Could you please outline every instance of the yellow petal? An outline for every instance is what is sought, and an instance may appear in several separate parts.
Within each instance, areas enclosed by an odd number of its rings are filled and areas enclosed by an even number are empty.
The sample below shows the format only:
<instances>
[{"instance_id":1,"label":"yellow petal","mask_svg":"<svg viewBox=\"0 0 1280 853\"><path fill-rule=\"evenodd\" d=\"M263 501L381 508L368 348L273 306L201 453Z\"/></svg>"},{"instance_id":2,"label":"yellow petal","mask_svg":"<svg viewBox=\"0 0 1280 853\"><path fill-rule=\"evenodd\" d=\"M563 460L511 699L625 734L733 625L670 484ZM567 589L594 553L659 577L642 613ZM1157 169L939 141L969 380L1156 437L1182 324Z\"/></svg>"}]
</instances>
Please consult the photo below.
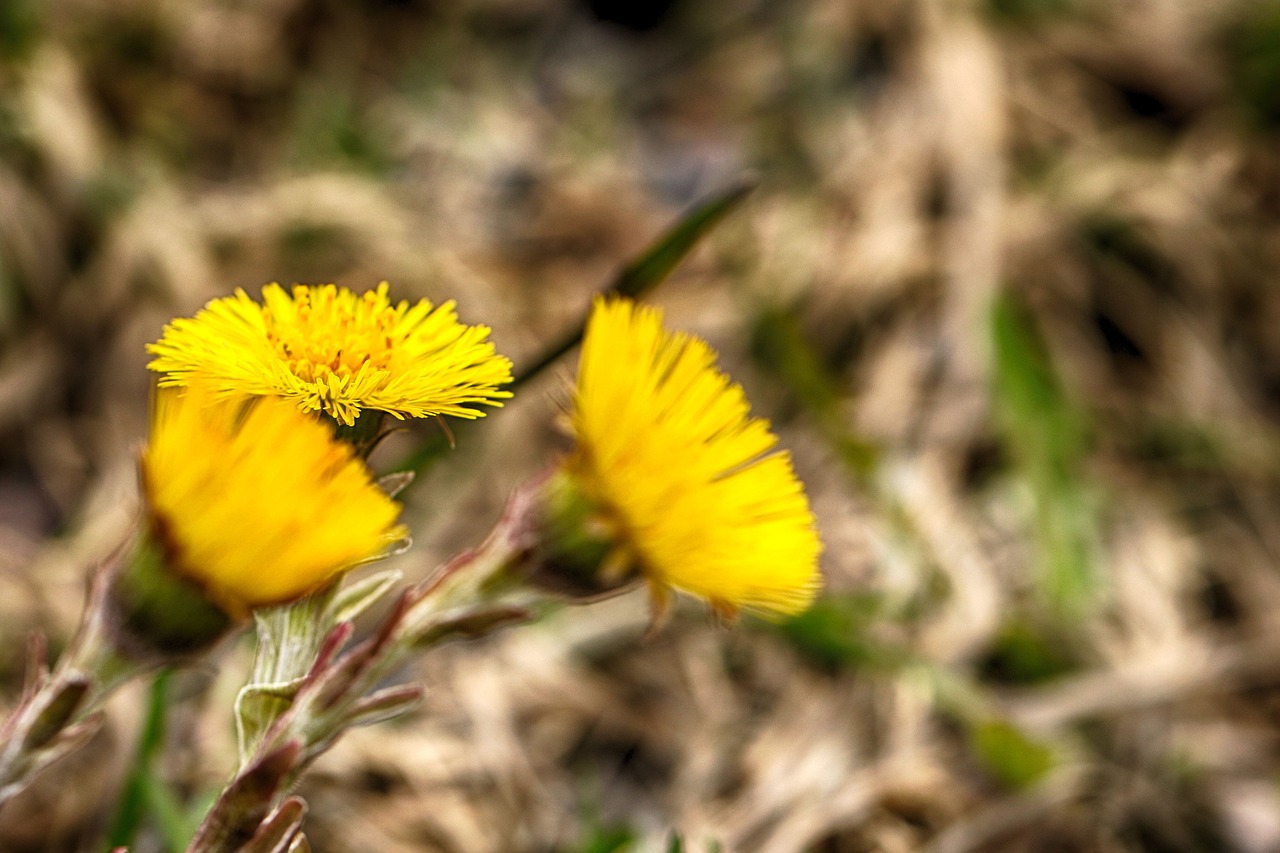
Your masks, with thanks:
<instances>
[{"instance_id":1,"label":"yellow petal","mask_svg":"<svg viewBox=\"0 0 1280 853\"><path fill-rule=\"evenodd\" d=\"M766 455L778 442L764 419L751 419L745 393L716 368L714 350L696 337L663 330L661 311L625 300L598 300L595 304L584 339L573 418L578 447L570 467L583 481L584 490L609 510L655 588L674 587L706 599L725 614L745 607L773 614L794 614L808 606L822 584L817 565L821 545L805 493L785 452Z\"/></svg>"}]
</instances>

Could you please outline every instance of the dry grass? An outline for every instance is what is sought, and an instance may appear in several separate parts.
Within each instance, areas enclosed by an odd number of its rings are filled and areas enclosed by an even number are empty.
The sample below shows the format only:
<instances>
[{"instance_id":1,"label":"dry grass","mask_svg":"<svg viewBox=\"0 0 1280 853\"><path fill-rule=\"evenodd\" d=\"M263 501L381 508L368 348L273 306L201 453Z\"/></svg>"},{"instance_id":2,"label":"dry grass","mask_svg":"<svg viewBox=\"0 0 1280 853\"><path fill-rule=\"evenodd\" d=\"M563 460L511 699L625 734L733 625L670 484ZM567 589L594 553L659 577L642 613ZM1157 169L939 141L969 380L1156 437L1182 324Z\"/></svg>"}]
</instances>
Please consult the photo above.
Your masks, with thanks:
<instances>
[{"instance_id":1,"label":"dry grass","mask_svg":"<svg viewBox=\"0 0 1280 853\"><path fill-rule=\"evenodd\" d=\"M1280 287L1280 7L1270 0L888 0L640 4L666 16L652 27L603 23L622 3L506 0L3 0L0 4L0 671L8 700L17 693L22 636L38 627L60 642L75 624L85 570L128 526L149 384L143 350L165 321L237 286L331 280L361 289L388 278L403 297L457 298L464 321L489 323L501 350L526 363L582 311L590 294L695 199L752 172L758 191L656 294L674 322L709 337L793 450L822 522L829 598L814 616L780 629L752 623L726 633L691 606L661 635L645 641L643 602L629 599L559 613L544 623L430 657L412 674L430 688L422 715L348 737L304 783L316 851L663 851L674 830L690 851L793 851L1272 850L1280 848L1280 571ZM551 458L567 365L473 431L410 498L417 547L399 563L413 577L482 535L508 489ZM93 850L128 758L143 694L133 690L113 703L111 732L2 816L4 850ZM246 653L233 648L215 671L184 676L167 776L195 800L230 767L228 702ZM378 461L388 467L426 434L400 435Z\"/></svg>"}]
</instances>

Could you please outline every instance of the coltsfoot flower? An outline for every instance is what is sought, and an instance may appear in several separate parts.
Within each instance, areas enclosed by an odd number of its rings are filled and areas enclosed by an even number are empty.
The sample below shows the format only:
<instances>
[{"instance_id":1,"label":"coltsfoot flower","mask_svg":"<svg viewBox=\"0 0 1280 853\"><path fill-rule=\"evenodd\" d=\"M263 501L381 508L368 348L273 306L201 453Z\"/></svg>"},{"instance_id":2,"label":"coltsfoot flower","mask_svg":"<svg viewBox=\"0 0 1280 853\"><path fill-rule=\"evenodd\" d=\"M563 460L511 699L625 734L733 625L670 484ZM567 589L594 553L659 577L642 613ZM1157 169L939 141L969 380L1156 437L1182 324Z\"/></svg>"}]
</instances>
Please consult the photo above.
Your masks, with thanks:
<instances>
[{"instance_id":1,"label":"coltsfoot flower","mask_svg":"<svg viewBox=\"0 0 1280 853\"><path fill-rule=\"evenodd\" d=\"M261 305L239 288L233 295L212 300L192 318L178 318L166 326L161 339L147 348L155 357L148 366L162 375L161 386L181 386L199 377L221 396L272 395L294 400L305 411L323 411L350 428L364 409L382 411L398 419L442 415L476 419L485 413L475 405L499 406L511 394L498 387L511 381L511 362L496 352L487 327L459 324L453 301L434 308L429 301L390 303L386 282L362 295L332 285L294 286L290 292L274 283L263 287Z\"/></svg>"},{"instance_id":2,"label":"coltsfoot flower","mask_svg":"<svg viewBox=\"0 0 1280 853\"><path fill-rule=\"evenodd\" d=\"M700 596L728 616L744 608L780 615L799 613L809 605L822 583L816 566L821 546L806 496L785 451L772 452L778 440L764 419L751 418L743 390L717 369L715 352L698 337L663 330L661 310L620 299L597 299L585 333L572 420L577 446L566 468L615 547L612 563L636 568L649 583L660 611L671 587Z\"/></svg>"},{"instance_id":3,"label":"coltsfoot flower","mask_svg":"<svg viewBox=\"0 0 1280 853\"><path fill-rule=\"evenodd\" d=\"M164 565L196 586L231 617L242 617L250 608L287 602L314 592L352 565L376 556L405 533L396 523L401 508L373 483L367 468L350 447L334 438L328 428L283 399L269 397L253 400L218 400L211 390L199 384L186 389L161 389L157 395L152 434L141 460L141 473L152 533Z\"/></svg>"},{"instance_id":4,"label":"coltsfoot flower","mask_svg":"<svg viewBox=\"0 0 1280 853\"><path fill-rule=\"evenodd\" d=\"M376 556L404 532L396 523L401 508L373 483L353 447L336 439L326 425L281 398L222 400L200 383L186 389L163 389L157 394L150 440L140 460L146 511L130 540L97 568L80 626L52 673L38 659L16 708L0 725L0 805L24 788L40 770L86 742L102 723L101 704L118 685L157 666L179 663L211 648L256 606L287 602L317 590L354 563ZM386 695L355 710L394 705Z\"/></svg>"}]
</instances>

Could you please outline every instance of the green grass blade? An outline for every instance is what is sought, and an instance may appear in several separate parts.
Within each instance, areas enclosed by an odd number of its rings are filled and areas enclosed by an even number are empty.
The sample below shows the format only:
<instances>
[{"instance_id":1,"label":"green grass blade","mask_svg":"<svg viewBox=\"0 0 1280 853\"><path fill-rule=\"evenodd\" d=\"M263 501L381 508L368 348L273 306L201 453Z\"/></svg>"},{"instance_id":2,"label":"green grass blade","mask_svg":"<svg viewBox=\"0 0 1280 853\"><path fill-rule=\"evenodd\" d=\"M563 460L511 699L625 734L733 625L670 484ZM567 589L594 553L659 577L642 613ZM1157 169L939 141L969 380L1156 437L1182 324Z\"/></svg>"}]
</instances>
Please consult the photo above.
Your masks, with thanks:
<instances>
[{"instance_id":1,"label":"green grass blade","mask_svg":"<svg viewBox=\"0 0 1280 853\"><path fill-rule=\"evenodd\" d=\"M106 847L110 849L118 847L131 847L143 822L150 812L151 791L159 781L153 780L156 758L163 746L172 671L164 670L155 677L150 687L147 712L130 772L126 780L123 792L108 833Z\"/></svg>"},{"instance_id":2,"label":"green grass blade","mask_svg":"<svg viewBox=\"0 0 1280 853\"><path fill-rule=\"evenodd\" d=\"M603 293L638 299L650 292L667 277L699 242L746 198L754 188L754 183L742 182L710 198L685 215L642 254L625 267ZM587 317L585 312L575 329L546 350L529 365L517 372L511 388L516 388L538 375L579 343L584 333Z\"/></svg>"},{"instance_id":3,"label":"green grass blade","mask_svg":"<svg viewBox=\"0 0 1280 853\"><path fill-rule=\"evenodd\" d=\"M1086 461L1092 445L1087 417L1066 392L1030 313L1009 294L996 303L992 323L996 412L1002 432L1034 500L1034 522L1038 550L1040 590L1047 602L1062 616L1076 614L1100 594L1102 579L1094 557L1098 523L1095 501L1086 476Z\"/></svg>"},{"instance_id":4,"label":"green grass blade","mask_svg":"<svg viewBox=\"0 0 1280 853\"><path fill-rule=\"evenodd\" d=\"M665 280L701 239L742 203L754 188L755 183L743 181L711 197L688 212L643 253L624 267L611 284L602 290L602 294L641 298ZM454 446L455 440L469 428L469 424L455 423L452 437L442 430L432 434L401 462L396 470L412 471L418 475L418 482L434 462ZM589 313L585 312L572 331L544 351L528 365L516 372L511 388L515 390L544 371L581 342Z\"/></svg>"}]
</instances>

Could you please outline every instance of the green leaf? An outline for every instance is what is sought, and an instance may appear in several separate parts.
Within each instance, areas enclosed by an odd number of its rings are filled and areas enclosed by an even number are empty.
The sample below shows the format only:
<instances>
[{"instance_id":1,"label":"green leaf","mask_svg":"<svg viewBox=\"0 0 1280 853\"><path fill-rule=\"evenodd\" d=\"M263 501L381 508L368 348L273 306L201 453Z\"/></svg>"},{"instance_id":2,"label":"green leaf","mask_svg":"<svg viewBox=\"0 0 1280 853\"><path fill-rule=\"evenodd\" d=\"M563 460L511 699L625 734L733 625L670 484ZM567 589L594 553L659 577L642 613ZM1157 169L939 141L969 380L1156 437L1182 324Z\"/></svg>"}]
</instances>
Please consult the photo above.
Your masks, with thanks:
<instances>
[{"instance_id":1,"label":"green leaf","mask_svg":"<svg viewBox=\"0 0 1280 853\"><path fill-rule=\"evenodd\" d=\"M1046 24L1061 18L1069 17L1079 12L1078 3L1073 0L987 0L988 7L995 17L1018 25Z\"/></svg>"},{"instance_id":2,"label":"green leaf","mask_svg":"<svg viewBox=\"0 0 1280 853\"><path fill-rule=\"evenodd\" d=\"M754 360L784 381L790 390L807 409L822 417L834 417L839 400L835 385L793 313L779 307L770 307L760 312L756 318L750 336L750 351Z\"/></svg>"},{"instance_id":3,"label":"green leaf","mask_svg":"<svg viewBox=\"0 0 1280 853\"><path fill-rule=\"evenodd\" d=\"M756 318L750 334L750 351L755 363L781 381L799 403L814 419L832 448L857 483L870 483L882 454L877 446L849 431L847 417L840 410L841 391L838 383L792 312L780 307L771 307L763 309Z\"/></svg>"},{"instance_id":4,"label":"green leaf","mask_svg":"<svg viewBox=\"0 0 1280 853\"><path fill-rule=\"evenodd\" d=\"M1231 84L1230 93L1243 112L1258 128L1270 131L1280 125L1280 3L1273 0L1260 0L1252 4L1243 4L1240 8L1246 12L1235 20L1221 39Z\"/></svg>"},{"instance_id":5,"label":"green leaf","mask_svg":"<svg viewBox=\"0 0 1280 853\"><path fill-rule=\"evenodd\" d=\"M41 6L38 0L5 0L0 6L0 60L22 60L30 56L39 41L43 24L41 16Z\"/></svg>"},{"instance_id":6,"label":"green leaf","mask_svg":"<svg viewBox=\"0 0 1280 853\"><path fill-rule=\"evenodd\" d=\"M610 829L597 829L581 847L576 849L574 853L623 853L635 847L636 835L634 830L627 826L615 826Z\"/></svg>"},{"instance_id":7,"label":"green leaf","mask_svg":"<svg viewBox=\"0 0 1280 853\"><path fill-rule=\"evenodd\" d=\"M1057 756L1052 748L1030 738L1010 723L998 719L976 724L971 733L972 748L981 761L1001 783L1014 790L1022 790L1030 787L1046 776L1057 763Z\"/></svg>"},{"instance_id":8,"label":"green leaf","mask_svg":"<svg viewBox=\"0 0 1280 853\"><path fill-rule=\"evenodd\" d=\"M340 74L306 79L312 82L302 87L293 102L295 107L291 154L295 165L302 167L334 166L362 171L374 175L385 175L394 164L387 128L378 121L376 113L364 108L355 91L355 81Z\"/></svg>"},{"instance_id":9,"label":"green leaf","mask_svg":"<svg viewBox=\"0 0 1280 853\"><path fill-rule=\"evenodd\" d=\"M904 654L870 638L866 631L880 612L880 600L874 595L853 595L820 597L809 609L774 626L802 656L819 668L832 672L863 666L891 666L902 661Z\"/></svg>"},{"instance_id":10,"label":"green leaf","mask_svg":"<svg viewBox=\"0 0 1280 853\"><path fill-rule=\"evenodd\" d=\"M634 848L637 837L635 831L628 827L622 826L596 827L580 845L561 849L558 853L626 853Z\"/></svg>"},{"instance_id":11,"label":"green leaf","mask_svg":"<svg viewBox=\"0 0 1280 853\"><path fill-rule=\"evenodd\" d=\"M996 637L991 651L982 662L983 677L1000 684L1023 685L1042 684L1078 669L1081 663L1073 656L1071 644L1050 626L1041 626L1016 617L1007 622Z\"/></svg>"}]
</instances>

